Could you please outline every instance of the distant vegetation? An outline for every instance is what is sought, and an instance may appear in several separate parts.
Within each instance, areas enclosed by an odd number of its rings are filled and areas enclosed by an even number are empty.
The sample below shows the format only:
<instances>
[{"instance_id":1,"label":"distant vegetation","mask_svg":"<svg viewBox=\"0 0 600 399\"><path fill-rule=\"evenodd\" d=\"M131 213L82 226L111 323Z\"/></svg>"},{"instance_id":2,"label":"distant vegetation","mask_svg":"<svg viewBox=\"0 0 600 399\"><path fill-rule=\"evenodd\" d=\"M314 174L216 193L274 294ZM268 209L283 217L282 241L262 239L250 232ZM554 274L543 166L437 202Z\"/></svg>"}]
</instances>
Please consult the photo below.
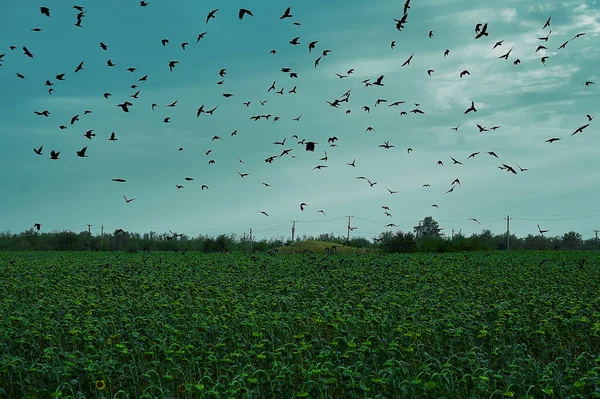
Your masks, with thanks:
<instances>
[{"instance_id":1,"label":"distant vegetation","mask_svg":"<svg viewBox=\"0 0 600 399\"><path fill-rule=\"evenodd\" d=\"M194 237L169 233L160 234L153 232L143 234L124 231L117 231L100 236L82 232L77 233L69 231L37 232L34 228L18 234L0 233L0 250L25 251L77 251L90 249L94 251L119 251L140 252L145 250L152 251L194 251L208 253L231 252L258 252L273 251L281 253L294 253L306 251L317 253L335 252L342 253L368 250L388 253L482 251L506 250L507 241L506 234L494 234L489 230L484 229L481 233L464 236L459 232L451 237L443 236L437 222L432 217L426 217L410 232L387 230L372 238L356 237L349 239L329 233L316 236L300 236L293 242L275 238L250 241L248 238L224 234L216 236L201 235ZM580 233L572 231L560 236L549 237L531 234L525 237L510 236L510 250L598 250L600 246L595 239L584 240Z\"/></svg>"}]
</instances>

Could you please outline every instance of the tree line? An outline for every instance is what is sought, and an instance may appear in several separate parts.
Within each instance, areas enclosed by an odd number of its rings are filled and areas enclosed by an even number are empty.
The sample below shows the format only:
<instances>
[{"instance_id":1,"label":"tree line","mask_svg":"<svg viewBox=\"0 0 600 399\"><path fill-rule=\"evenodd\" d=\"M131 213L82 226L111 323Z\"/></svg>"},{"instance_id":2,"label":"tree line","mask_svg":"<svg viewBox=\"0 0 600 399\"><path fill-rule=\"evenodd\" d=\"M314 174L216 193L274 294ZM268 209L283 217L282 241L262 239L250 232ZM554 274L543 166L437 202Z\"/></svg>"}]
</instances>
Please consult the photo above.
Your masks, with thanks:
<instances>
[{"instance_id":1,"label":"tree line","mask_svg":"<svg viewBox=\"0 0 600 399\"><path fill-rule=\"evenodd\" d=\"M293 244L282 237L251 241L243 236L221 234L216 236L200 235L196 237L190 237L184 234L162 233L149 232L144 234L119 230L101 235L95 235L84 231L79 233L68 231L41 232L31 229L20 233L0 233L0 250L9 251L76 251L83 250L106 251L195 251L207 253L230 252L262 252L274 250L280 247ZM525 237L518 237L512 234L507 238L506 234L495 234L486 229L467 237L460 233L454 234L450 237L444 236L438 224L433 218L428 216L410 231L385 231L373 238L357 237L349 239L329 233L313 236L300 236L295 241L317 240L329 242L342 246L371 249L386 253L405 252L441 252L506 250L508 241L511 250L598 250L600 246L595 238L584 240L580 233L573 231L554 237L530 234Z\"/></svg>"}]
</instances>

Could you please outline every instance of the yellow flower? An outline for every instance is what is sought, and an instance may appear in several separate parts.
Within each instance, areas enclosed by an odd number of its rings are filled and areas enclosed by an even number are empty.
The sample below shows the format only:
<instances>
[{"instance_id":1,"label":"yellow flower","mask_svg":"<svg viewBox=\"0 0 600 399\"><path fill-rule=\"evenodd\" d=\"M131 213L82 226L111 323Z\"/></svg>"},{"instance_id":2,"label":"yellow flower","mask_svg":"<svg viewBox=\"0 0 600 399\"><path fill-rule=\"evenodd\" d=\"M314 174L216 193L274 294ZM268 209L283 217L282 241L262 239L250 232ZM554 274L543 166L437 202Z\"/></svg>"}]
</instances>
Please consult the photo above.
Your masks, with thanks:
<instances>
[{"instance_id":1,"label":"yellow flower","mask_svg":"<svg viewBox=\"0 0 600 399\"><path fill-rule=\"evenodd\" d=\"M111 345L112 342L110 338L109 337L106 341L107 345Z\"/></svg>"},{"instance_id":2,"label":"yellow flower","mask_svg":"<svg viewBox=\"0 0 600 399\"><path fill-rule=\"evenodd\" d=\"M105 384L104 380L97 380L96 383L96 388L99 390L104 390L106 388L106 384Z\"/></svg>"},{"instance_id":3,"label":"yellow flower","mask_svg":"<svg viewBox=\"0 0 600 399\"><path fill-rule=\"evenodd\" d=\"M186 386L182 384L180 386L179 384L178 391L182 393L185 392L186 392Z\"/></svg>"}]
</instances>

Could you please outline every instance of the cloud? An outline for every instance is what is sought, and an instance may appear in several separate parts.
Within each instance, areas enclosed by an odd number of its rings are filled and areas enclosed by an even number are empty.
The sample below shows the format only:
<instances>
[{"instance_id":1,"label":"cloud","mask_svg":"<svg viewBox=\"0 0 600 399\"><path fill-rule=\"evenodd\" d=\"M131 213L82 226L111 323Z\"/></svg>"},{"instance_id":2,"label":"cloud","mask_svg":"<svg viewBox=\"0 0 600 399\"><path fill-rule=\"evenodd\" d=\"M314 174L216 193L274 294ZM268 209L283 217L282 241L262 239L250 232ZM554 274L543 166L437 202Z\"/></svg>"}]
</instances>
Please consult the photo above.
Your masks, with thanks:
<instances>
[{"instance_id":1,"label":"cloud","mask_svg":"<svg viewBox=\"0 0 600 399\"><path fill-rule=\"evenodd\" d=\"M505 22L512 22L517 16L517 12L515 8L509 8L502 10L501 15Z\"/></svg>"}]
</instances>

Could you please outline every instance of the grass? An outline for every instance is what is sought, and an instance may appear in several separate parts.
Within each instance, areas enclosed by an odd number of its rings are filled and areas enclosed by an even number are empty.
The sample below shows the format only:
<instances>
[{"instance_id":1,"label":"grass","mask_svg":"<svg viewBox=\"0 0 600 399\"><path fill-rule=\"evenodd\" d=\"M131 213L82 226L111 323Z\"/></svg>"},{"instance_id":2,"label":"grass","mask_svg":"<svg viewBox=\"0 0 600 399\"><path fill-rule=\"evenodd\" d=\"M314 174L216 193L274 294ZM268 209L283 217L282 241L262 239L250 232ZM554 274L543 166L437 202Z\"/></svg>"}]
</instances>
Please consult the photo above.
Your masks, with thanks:
<instances>
[{"instance_id":1,"label":"grass","mask_svg":"<svg viewBox=\"0 0 600 399\"><path fill-rule=\"evenodd\" d=\"M96 398L392 398L600 398L600 282L598 254L590 252L548 252L396 255L364 254L330 255L206 255L190 253L121 254L118 258L109 253L4 253L0 254L0 394L13 398L75 397Z\"/></svg>"}]
</instances>

